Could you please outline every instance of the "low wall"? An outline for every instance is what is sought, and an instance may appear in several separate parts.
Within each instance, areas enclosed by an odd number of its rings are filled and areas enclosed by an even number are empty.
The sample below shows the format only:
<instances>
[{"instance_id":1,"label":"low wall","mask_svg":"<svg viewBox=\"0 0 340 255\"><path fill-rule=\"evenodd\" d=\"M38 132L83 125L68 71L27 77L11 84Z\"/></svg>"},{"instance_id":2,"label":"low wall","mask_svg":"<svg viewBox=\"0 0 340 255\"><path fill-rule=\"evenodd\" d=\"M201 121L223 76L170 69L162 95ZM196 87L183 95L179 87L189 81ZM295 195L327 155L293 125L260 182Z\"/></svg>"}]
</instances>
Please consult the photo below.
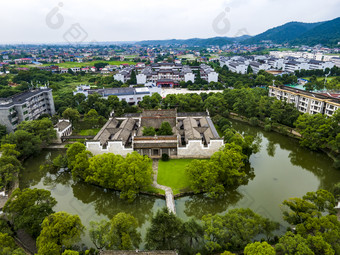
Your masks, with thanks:
<instances>
[{"instance_id":1,"label":"low wall","mask_svg":"<svg viewBox=\"0 0 340 255\"><path fill-rule=\"evenodd\" d=\"M184 147L178 147L177 154L178 158L209 158L223 146L224 146L224 142L223 139L217 139L215 140L210 140L210 142L207 147L204 147L201 140L189 140L186 146Z\"/></svg>"},{"instance_id":2,"label":"low wall","mask_svg":"<svg viewBox=\"0 0 340 255\"><path fill-rule=\"evenodd\" d=\"M111 153L118 154L124 156L125 156L129 153L132 153L134 149L130 148L125 148L122 142L120 141L111 141L113 142L108 142L108 144L106 148L104 149L100 144L100 142L86 142L86 145L87 149L95 155L106 153Z\"/></svg>"}]
</instances>

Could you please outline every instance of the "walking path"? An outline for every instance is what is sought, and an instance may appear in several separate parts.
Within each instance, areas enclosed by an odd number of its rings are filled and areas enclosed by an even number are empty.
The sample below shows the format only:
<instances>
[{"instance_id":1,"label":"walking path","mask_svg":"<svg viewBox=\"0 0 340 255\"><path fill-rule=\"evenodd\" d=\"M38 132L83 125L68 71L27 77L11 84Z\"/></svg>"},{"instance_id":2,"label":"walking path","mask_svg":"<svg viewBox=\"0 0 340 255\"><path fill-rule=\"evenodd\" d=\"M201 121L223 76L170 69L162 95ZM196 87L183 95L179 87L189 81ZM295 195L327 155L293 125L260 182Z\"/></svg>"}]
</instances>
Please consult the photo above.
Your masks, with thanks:
<instances>
[{"instance_id":1,"label":"walking path","mask_svg":"<svg viewBox=\"0 0 340 255\"><path fill-rule=\"evenodd\" d=\"M156 159L154 159L152 165L153 170L154 174L153 178L154 178L153 182L153 186L156 188L161 189L165 191L166 204L169 210L175 214L176 214L175 207L175 205L173 193L171 188L157 183L158 169L158 160Z\"/></svg>"}]
</instances>

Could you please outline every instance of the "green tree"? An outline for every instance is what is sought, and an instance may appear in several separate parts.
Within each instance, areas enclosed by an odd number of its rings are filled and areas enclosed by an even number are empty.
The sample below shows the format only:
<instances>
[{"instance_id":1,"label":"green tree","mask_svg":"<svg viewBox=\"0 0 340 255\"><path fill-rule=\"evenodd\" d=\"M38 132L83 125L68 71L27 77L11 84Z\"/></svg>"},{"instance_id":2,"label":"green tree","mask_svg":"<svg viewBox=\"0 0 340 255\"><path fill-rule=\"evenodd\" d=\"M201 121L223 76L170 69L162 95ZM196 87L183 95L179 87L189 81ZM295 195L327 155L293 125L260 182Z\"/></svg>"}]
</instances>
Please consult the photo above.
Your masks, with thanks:
<instances>
[{"instance_id":1,"label":"green tree","mask_svg":"<svg viewBox=\"0 0 340 255\"><path fill-rule=\"evenodd\" d=\"M0 233L0 254L3 255L25 255L25 252L21 249L17 247L13 238L6 233Z\"/></svg>"},{"instance_id":2,"label":"green tree","mask_svg":"<svg viewBox=\"0 0 340 255\"><path fill-rule=\"evenodd\" d=\"M137 230L138 226L138 222L132 215L125 213L121 212L116 215L112 218L110 222L111 226L110 233L109 232L111 243L110 241L109 248L120 250L130 250L138 248L141 241L141 235Z\"/></svg>"},{"instance_id":3,"label":"green tree","mask_svg":"<svg viewBox=\"0 0 340 255\"><path fill-rule=\"evenodd\" d=\"M137 84L136 73L133 69L131 72L130 79L128 83L131 84Z\"/></svg>"},{"instance_id":4,"label":"green tree","mask_svg":"<svg viewBox=\"0 0 340 255\"><path fill-rule=\"evenodd\" d=\"M233 143L227 144L217 152L214 153L209 160L200 160L202 161L195 160L190 163L186 168L189 178L191 188L197 193L202 191L207 191L211 197L216 197L225 191L225 187L236 188L240 185L246 183L249 177L246 172L244 162L248 157L242 153L242 147Z\"/></svg>"},{"instance_id":5,"label":"green tree","mask_svg":"<svg viewBox=\"0 0 340 255\"><path fill-rule=\"evenodd\" d=\"M206 243L205 247L209 252L227 250L227 249L236 250L244 249L244 247L254 239L257 235L265 233L266 225L271 221L255 213L250 209L239 208L230 210L224 215L213 215L209 214L202 217L203 225L205 233L204 236Z\"/></svg>"},{"instance_id":6,"label":"green tree","mask_svg":"<svg viewBox=\"0 0 340 255\"><path fill-rule=\"evenodd\" d=\"M30 234L35 237L37 237L41 230L41 224L46 216L47 216L54 212L52 208L57 204L56 200L52 197L50 191L45 190L41 189L25 189L21 190L19 189L14 190L5 205L4 210L13 222L16 229L24 229Z\"/></svg>"},{"instance_id":7,"label":"green tree","mask_svg":"<svg viewBox=\"0 0 340 255\"><path fill-rule=\"evenodd\" d=\"M248 65L247 70L247 74L252 74L253 72L253 70L250 65Z\"/></svg>"},{"instance_id":8,"label":"green tree","mask_svg":"<svg viewBox=\"0 0 340 255\"><path fill-rule=\"evenodd\" d=\"M90 227L89 232L90 238L93 243L98 250L102 250L103 248L107 248L109 247L111 242L110 231L110 222L105 220L102 220L99 222L90 221Z\"/></svg>"},{"instance_id":9,"label":"green tree","mask_svg":"<svg viewBox=\"0 0 340 255\"><path fill-rule=\"evenodd\" d=\"M0 141L2 138L3 137L7 134L7 130L6 126L0 124Z\"/></svg>"},{"instance_id":10,"label":"green tree","mask_svg":"<svg viewBox=\"0 0 340 255\"><path fill-rule=\"evenodd\" d=\"M84 144L77 142L75 143L73 143L68 149L66 154L68 163L68 168L72 170L76 163L76 156L81 153L85 151L86 150L86 146Z\"/></svg>"},{"instance_id":11,"label":"green tree","mask_svg":"<svg viewBox=\"0 0 340 255\"><path fill-rule=\"evenodd\" d=\"M171 126L169 123L170 122L162 122L161 126L157 133L157 135L161 135L159 136L166 135L171 135L173 134Z\"/></svg>"},{"instance_id":12,"label":"green tree","mask_svg":"<svg viewBox=\"0 0 340 255\"><path fill-rule=\"evenodd\" d=\"M72 176L74 180L78 179L79 178L84 181L89 173L87 172L89 168L89 159L94 156L93 155L91 152L86 150L79 153L75 155L75 161L72 170Z\"/></svg>"},{"instance_id":13,"label":"green tree","mask_svg":"<svg viewBox=\"0 0 340 255\"><path fill-rule=\"evenodd\" d=\"M299 254L310 255L314 255L314 253L308 246L307 242L301 235L297 234L296 235L289 231L285 233L285 235L280 238L278 243L276 244L275 249L277 252L277 254L283 254L292 255Z\"/></svg>"},{"instance_id":14,"label":"green tree","mask_svg":"<svg viewBox=\"0 0 340 255\"><path fill-rule=\"evenodd\" d=\"M18 130L13 133L11 133L2 138L2 145L5 144L14 144L16 145L16 149L20 152L20 157L24 157L23 158L38 154L41 150L41 146L42 142L39 137L35 136L35 135L24 130Z\"/></svg>"},{"instance_id":15,"label":"green tree","mask_svg":"<svg viewBox=\"0 0 340 255\"><path fill-rule=\"evenodd\" d=\"M340 253L340 223L335 215L328 215L318 218L308 218L304 223L296 225L296 233L307 239L314 236L320 236L323 240L320 242L327 242L334 251L338 254ZM313 251L315 249L310 246Z\"/></svg>"},{"instance_id":16,"label":"green tree","mask_svg":"<svg viewBox=\"0 0 340 255\"><path fill-rule=\"evenodd\" d=\"M156 214L152 217L151 222L151 226L147 230L145 241L146 241L146 248L153 250L172 250L177 249L180 247L182 236L181 230L182 226L182 221L166 208L161 209L163 210L158 210Z\"/></svg>"},{"instance_id":17,"label":"green tree","mask_svg":"<svg viewBox=\"0 0 340 255\"><path fill-rule=\"evenodd\" d=\"M79 255L79 252L70 250L66 250L61 254L64 255Z\"/></svg>"},{"instance_id":18,"label":"green tree","mask_svg":"<svg viewBox=\"0 0 340 255\"><path fill-rule=\"evenodd\" d=\"M101 126L105 122L105 118L104 117L99 115L95 109L91 109L88 113L84 115L84 121L85 125L90 127L93 128Z\"/></svg>"},{"instance_id":19,"label":"green tree","mask_svg":"<svg viewBox=\"0 0 340 255\"><path fill-rule=\"evenodd\" d=\"M324 148L329 141L329 138L333 131L332 118L326 118L326 116L319 114L312 115L304 114L299 116L295 124L297 128L302 136L300 143L299 144L312 150L316 150L320 148Z\"/></svg>"},{"instance_id":20,"label":"green tree","mask_svg":"<svg viewBox=\"0 0 340 255\"><path fill-rule=\"evenodd\" d=\"M322 212L326 212L329 214L336 214L336 210L334 208L336 205L336 201L332 193L326 190L321 189L314 192L307 192L303 197L303 199L311 202L316 205L318 211Z\"/></svg>"},{"instance_id":21,"label":"green tree","mask_svg":"<svg viewBox=\"0 0 340 255\"><path fill-rule=\"evenodd\" d=\"M70 120L73 125L79 121L80 116L79 112L76 109L68 108L62 113L63 118Z\"/></svg>"},{"instance_id":22,"label":"green tree","mask_svg":"<svg viewBox=\"0 0 340 255\"><path fill-rule=\"evenodd\" d=\"M28 121L21 122L18 127L18 130L23 130L35 135L37 137L39 137L42 142L46 145L46 144L50 144L56 137L56 131L53 126L52 121L47 118L43 118L43 119Z\"/></svg>"},{"instance_id":23,"label":"green tree","mask_svg":"<svg viewBox=\"0 0 340 255\"><path fill-rule=\"evenodd\" d=\"M154 136L156 133L155 129L152 127L143 127L143 136Z\"/></svg>"},{"instance_id":24,"label":"green tree","mask_svg":"<svg viewBox=\"0 0 340 255\"><path fill-rule=\"evenodd\" d=\"M282 205L284 209L283 214L283 218L289 223L295 225L305 222L308 218L319 217L321 216L321 213L326 212L332 214L336 214L334 209L336 202L334 196L329 192L325 190L319 190L315 192L309 192L302 198L292 198L288 200L283 201Z\"/></svg>"},{"instance_id":25,"label":"green tree","mask_svg":"<svg viewBox=\"0 0 340 255\"><path fill-rule=\"evenodd\" d=\"M60 254L63 247L69 247L80 240L81 235L83 235L85 227L82 224L80 219L78 215L71 215L65 212L57 212L46 217L42 223L41 227L42 229L37 241L38 254Z\"/></svg>"},{"instance_id":26,"label":"green tree","mask_svg":"<svg viewBox=\"0 0 340 255\"><path fill-rule=\"evenodd\" d=\"M335 184L334 185L332 188L332 192L335 198L336 199L340 199L340 182L339 182Z\"/></svg>"},{"instance_id":27,"label":"green tree","mask_svg":"<svg viewBox=\"0 0 340 255\"><path fill-rule=\"evenodd\" d=\"M133 152L124 158L120 155L116 155L109 153L97 155L89 159L89 169L85 172L89 174L85 178L86 182L95 184L103 187L120 190L120 194L121 198L126 198L130 201L133 201L140 190L149 186L152 182L152 168L150 164L150 158L141 155L136 152Z\"/></svg>"},{"instance_id":28,"label":"green tree","mask_svg":"<svg viewBox=\"0 0 340 255\"><path fill-rule=\"evenodd\" d=\"M6 190L12 182L18 178L18 175L22 169L22 166L20 162L17 158L18 157L20 153L19 152L15 150L16 145L12 144L3 144L1 147L2 155L0 158L0 189L4 189Z\"/></svg>"},{"instance_id":29,"label":"green tree","mask_svg":"<svg viewBox=\"0 0 340 255\"><path fill-rule=\"evenodd\" d=\"M255 242L247 245L244 250L244 254L247 255L275 255L275 249L270 245L266 242Z\"/></svg>"}]
</instances>

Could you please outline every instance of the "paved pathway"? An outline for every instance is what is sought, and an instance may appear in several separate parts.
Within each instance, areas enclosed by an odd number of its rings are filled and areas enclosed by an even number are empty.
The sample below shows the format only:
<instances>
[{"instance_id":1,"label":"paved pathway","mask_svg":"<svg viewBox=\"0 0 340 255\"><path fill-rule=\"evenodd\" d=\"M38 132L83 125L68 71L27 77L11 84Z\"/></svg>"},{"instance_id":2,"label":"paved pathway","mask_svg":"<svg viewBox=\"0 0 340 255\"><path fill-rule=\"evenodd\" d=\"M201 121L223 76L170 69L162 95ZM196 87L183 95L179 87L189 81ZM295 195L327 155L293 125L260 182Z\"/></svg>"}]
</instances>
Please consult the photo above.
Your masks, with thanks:
<instances>
[{"instance_id":1,"label":"paved pathway","mask_svg":"<svg viewBox=\"0 0 340 255\"><path fill-rule=\"evenodd\" d=\"M153 182L153 186L159 189L161 189L165 191L166 204L169 210L175 214L176 214L175 207L175 205L173 193L171 188L157 183L158 169L158 160L156 159L154 159L152 165L153 171L154 173L153 178L154 178Z\"/></svg>"}]
</instances>

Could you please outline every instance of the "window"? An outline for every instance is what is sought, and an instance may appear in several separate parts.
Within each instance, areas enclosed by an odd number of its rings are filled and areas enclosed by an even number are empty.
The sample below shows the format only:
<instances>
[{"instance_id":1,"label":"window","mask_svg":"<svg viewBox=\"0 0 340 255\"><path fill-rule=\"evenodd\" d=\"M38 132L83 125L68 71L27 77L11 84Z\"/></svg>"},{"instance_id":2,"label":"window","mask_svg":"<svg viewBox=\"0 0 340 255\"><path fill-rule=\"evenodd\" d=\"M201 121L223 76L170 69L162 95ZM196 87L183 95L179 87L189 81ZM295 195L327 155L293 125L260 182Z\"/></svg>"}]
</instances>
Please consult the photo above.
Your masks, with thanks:
<instances>
[{"instance_id":1,"label":"window","mask_svg":"<svg viewBox=\"0 0 340 255\"><path fill-rule=\"evenodd\" d=\"M28 114L28 111L24 111L23 113L24 115Z\"/></svg>"}]
</instances>

